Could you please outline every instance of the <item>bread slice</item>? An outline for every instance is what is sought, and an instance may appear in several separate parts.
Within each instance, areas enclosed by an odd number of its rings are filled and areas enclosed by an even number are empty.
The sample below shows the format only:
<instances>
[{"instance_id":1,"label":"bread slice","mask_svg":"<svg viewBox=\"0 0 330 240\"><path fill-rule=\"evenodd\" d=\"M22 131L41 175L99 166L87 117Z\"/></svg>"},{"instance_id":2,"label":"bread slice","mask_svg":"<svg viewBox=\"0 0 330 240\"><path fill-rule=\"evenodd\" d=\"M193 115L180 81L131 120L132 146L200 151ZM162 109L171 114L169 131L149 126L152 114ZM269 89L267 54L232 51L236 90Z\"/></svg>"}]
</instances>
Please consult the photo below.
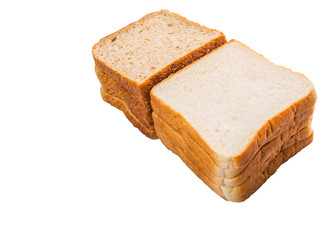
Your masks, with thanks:
<instances>
[{"instance_id":1,"label":"bread slice","mask_svg":"<svg viewBox=\"0 0 330 240\"><path fill-rule=\"evenodd\" d=\"M134 116L138 119L144 118L149 121L147 125L152 125L150 98L150 91L153 86L167 77L213 50L226 42L225 36L219 31L210 29L188 20L178 14L172 13L167 10L152 13L145 16L141 19L100 40L92 49L93 56L99 73L104 73L109 79L105 81L114 81L118 83L114 90L117 91L117 87L122 88L118 90L126 96L135 96L131 99L138 100L145 109L144 114ZM133 101L125 97L121 99L126 102ZM131 112L131 104L127 102L126 106ZM152 127L148 127L148 130L153 131Z\"/></svg>"},{"instance_id":2,"label":"bread slice","mask_svg":"<svg viewBox=\"0 0 330 240\"><path fill-rule=\"evenodd\" d=\"M237 41L233 40L203 58L168 78L151 90L151 101L154 112L171 121L171 125L186 132L194 139L218 162L226 162L233 168L245 166L271 135L293 120L307 109L313 108L316 100L316 94L312 83L304 76L272 63L263 57Z\"/></svg>"},{"instance_id":3,"label":"bread slice","mask_svg":"<svg viewBox=\"0 0 330 240\"><path fill-rule=\"evenodd\" d=\"M159 137L166 146L181 157L192 170L217 193L226 199L236 201L244 200L262 185L270 175L264 173L269 165L273 166L269 172L274 172L281 164L311 142L313 134L311 129L307 128L302 132L302 128L310 124L316 99L316 94L312 83L304 76L274 64L237 41L233 40L173 75L155 87L151 92L151 100L156 132ZM290 147L294 142L296 147L288 153L283 153L283 147ZM303 136L296 139L291 137L298 133ZM271 165L271 159L275 159L276 164ZM232 190L233 186L240 190ZM218 187L223 185L225 190ZM163 128L167 123L167 129Z\"/></svg>"}]
</instances>

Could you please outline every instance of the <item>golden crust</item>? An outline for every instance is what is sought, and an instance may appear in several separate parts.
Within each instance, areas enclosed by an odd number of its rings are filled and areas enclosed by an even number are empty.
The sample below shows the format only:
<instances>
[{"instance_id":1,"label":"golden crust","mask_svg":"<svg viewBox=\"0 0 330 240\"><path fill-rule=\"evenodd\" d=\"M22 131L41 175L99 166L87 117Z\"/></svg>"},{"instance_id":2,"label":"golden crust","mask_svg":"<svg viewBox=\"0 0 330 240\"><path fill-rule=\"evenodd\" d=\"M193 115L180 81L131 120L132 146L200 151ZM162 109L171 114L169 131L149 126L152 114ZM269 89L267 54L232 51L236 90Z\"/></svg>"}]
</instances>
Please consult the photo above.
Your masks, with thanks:
<instances>
[{"instance_id":1,"label":"golden crust","mask_svg":"<svg viewBox=\"0 0 330 240\"><path fill-rule=\"evenodd\" d=\"M131 103L130 101L126 101L121 97L117 95L119 94L114 93L106 87L103 85L101 85L102 91L105 95L106 94L110 95L119 99L124 103L125 103L126 108L129 109L132 114L147 128L151 131L153 131L154 127L153 125L153 121L151 122L145 119L143 115L141 115L138 106L136 105L132 107Z\"/></svg>"},{"instance_id":2,"label":"golden crust","mask_svg":"<svg viewBox=\"0 0 330 240\"><path fill-rule=\"evenodd\" d=\"M149 102L143 101L144 102L141 101L133 94L121 85L116 81L114 80L108 75L104 72L102 72L100 68L96 66L95 67L95 71L98 78L101 84L112 90L115 93L119 92L124 97L130 98L139 105L148 109L150 113L151 109L151 105L149 100Z\"/></svg>"},{"instance_id":3,"label":"golden crust","mask_svg":"<svg viewBox=\"0 0 330 240\"><path fill-rule=\"evenodd\" d=\"M150 129L141 123L129 109L124 101L118 98L113 96L107 92L102 88L101 89L101 95L104 101L108 103L122 111L130 122L137 128L146 136L152 139L156 139L158 138L153 128L151 131Z\"/></svg>"},{"instance_id":4,"label":"golden crust","mask_svg":"<svg viewBox=\"0 0 330 240\"><path fill-rule=\"evenodd\" d=\"M97 68L99 67L95 67L95 71L103 89L103 92L106 92L111 95L125 102L127 108L133 113L136 118L148 128L152 131L153 131L153 122L151 114L151 106L150 101L149 103L144 105L136 99L136 97L129 92L119 84L104 73Z\"/></svg>"},{"instance_id":5,"label":"golden crust","mask_svg":"<svg viewBox=\"0 0 330 240\"><path fill-rule=\"evenodd\" d=\"M308 109L314 107L316 100L316 94L314 90L311 90L307 96L293 104L291 106L272 118L260 129L252 140L251 140L249 145L238 155L233 158L233 162L234 166L244 166L250 159L254 155L273 133L278 131L284 125L289 121L296 118L296 116L304 112Z\"/></svg>"},{"instance_id":6,"label":"golden crust","mask_svg":"<svg viewBox=\"0 0 330 240\"><path fill-rule=\"evenodd\" d=\"M222 187L222 190L227 199L227 200L235 202L241 202L246 200L264 184L270 176L272 176L282 164L292 157L313 141L313 132L311 136L301 141L296 143L292 146L288 148L283 151L265 166L261 174L250 176L250 178L242 184L238 186L233 188L227 187Z\"/></svg>"},{"instance_id":7,"label":"golden crust","mask_svg":"<svg viewBox=\"0 0 330 240\"><path fill-rule=\"evenodd\" d=\"M285 131L279 136L262 147L246 167L236 175L232 177L220 176L218 170L224 170L223 168L219 168L215 166L210 166L209 162L195 154L182 136L157 116L153 114L155 122L155 127L156 133L163 132L163 137L165 136L171 141L175 142L175 145L180 145L185 155L198 169L202 173L212 182L215 184L231 186L241 185L248 177L276 156L279 152L304 139L311 135L312 131L309 125L309 121L304 124L297 124L297 127L291 128Z\"/></svg>"},{"instance_id":8,"label":"golden crust","mask_svg":"<svg viewBox=\"0 0 330 240\"><path fill-rule=\"evenodd\" d=\"M224 195L221 188L216 184L211 181L210 180L206 175L199 171L199 170L195 164L193 164L185 154L183 150L180 146L176 141L169 138L167 134L166 135L164 131L158 131L157 135L165 146L175 154L179 156L186 165L193 171L196 176L200 179L210 188L220 196L224 198ZM157 124L157 120L156 119L155 124Z\"/></svg>"}]
</instances>

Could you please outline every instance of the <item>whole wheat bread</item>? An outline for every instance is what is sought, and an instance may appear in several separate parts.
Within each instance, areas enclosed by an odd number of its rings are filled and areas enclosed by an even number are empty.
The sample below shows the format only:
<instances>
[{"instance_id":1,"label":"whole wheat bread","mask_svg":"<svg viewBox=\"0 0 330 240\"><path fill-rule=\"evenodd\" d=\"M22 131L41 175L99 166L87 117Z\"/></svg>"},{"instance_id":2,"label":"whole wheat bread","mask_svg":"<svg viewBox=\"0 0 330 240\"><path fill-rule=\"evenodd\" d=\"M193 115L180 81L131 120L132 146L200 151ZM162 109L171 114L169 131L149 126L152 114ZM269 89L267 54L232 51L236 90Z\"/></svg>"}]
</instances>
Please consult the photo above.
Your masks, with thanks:
<instances>
[{"instance_id":1,"label":"whole wheat bread","mask_svg":"<svg viewBox=\"0 0 330 240\"><path fill-rule=\"evenodd\" d=\"M221 32L204 27L168 10L161 11L152 13L145 16L139 20L102 39L93 47L92 51L99 77L102 73L104 78L108 78L105 82L110 81L114 81L120 85L114 87L113 91L123 93L122 96L113 96L121 99L129 110L140 123L142 118L146 119L148 123L140 128L146 128L151 134L146 135L152 138L156 138L154 132L151 114L150 97L150 91L153 86L167 77L213 50L226 42L225 36ZM131 109L132 95L135 100L139 101L145 110L143 114L137 116Z\"/></svg>"}]
</instances>

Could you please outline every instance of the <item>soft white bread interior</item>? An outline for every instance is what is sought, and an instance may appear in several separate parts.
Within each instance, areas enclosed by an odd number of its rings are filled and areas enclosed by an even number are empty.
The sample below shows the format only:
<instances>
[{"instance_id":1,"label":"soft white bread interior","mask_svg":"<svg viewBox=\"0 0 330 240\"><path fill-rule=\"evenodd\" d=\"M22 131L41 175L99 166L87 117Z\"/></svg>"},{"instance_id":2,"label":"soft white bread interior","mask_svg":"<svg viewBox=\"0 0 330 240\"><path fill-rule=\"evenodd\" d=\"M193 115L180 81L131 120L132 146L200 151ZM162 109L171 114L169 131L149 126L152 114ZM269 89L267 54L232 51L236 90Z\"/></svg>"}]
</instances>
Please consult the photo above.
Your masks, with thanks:
<instances>
[{"instance_id":1,"label":"soft white bread interior","mask_svg":"<svg viewBox=\"0 0 330 240\"><path fill-rule=\"evenodd\" d=\"M307 109L314 106L316 95L312 82L302 75L272 63L262 56L253 51L238 41L233 40L173 75L152 89L151 95L153 108L157 113L157 109L166 107L172 112L177 114L174 125L181 125L177 127L193 132L193 137L218 161L232 162L234 167L244 166L265 142L271 133L279 129L293 118L298 111L303 112ZM270 129L263 134L259 131L266 127Z\"/></svg>"}]
</instances>

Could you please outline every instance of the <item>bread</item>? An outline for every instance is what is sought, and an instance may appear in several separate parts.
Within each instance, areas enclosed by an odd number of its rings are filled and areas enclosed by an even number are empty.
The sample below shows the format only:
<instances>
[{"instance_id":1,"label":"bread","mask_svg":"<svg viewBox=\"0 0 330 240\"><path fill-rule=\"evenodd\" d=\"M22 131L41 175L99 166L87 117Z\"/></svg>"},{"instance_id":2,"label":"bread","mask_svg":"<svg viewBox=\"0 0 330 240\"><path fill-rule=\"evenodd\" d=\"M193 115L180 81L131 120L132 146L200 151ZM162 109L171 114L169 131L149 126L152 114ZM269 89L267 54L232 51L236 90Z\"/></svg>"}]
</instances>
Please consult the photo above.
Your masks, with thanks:
<instances>
[{"instance_id":1,"label":"bread","mask_svg":"<svg viewBox=\"0 0 330 240\"><path fill-rule=\"evenodd\" d=\"M281 150L273 159L269 159L260 167L239 184L231 185L233 184L221 185L211 180L209 175L201 170L199 166L195 164L192 156L188 154L185 147L181 143L179 137L170 138L170 135L165 133L164 129L156 127L158 136L167 148L180 157L187 166L209 187L220 196L226 200L237 202L245 201L249 197L276 171L279 166L293 156L303 148L312 142L313 138L313 131L309 136L305 137L306 131L310 131L309 126L304 130L303 134L299 134L291 138L295 143ZM155 119L155 127L160 123ZM227 181L231 181L231 179L227 179ZM297 140L301 138L303 140ZM285 144L281 145L285 147ZM201 158L200 161L204 161Z\"/></svg>"},{"instance_id":2,"label":"bread","mask_svg":"<svg viewBox=\"0 0 330 240\"><path fill-rule=\"evenodd\" d=\"M271 174L264 174L268 166L272 166L266 171L274 173L283 161L291 157L311 142L313 134L310 125L316 99L316 94L312 83L304 76L274 64L250 49L238 41L233 40L169 77L151 90L151 100L156 133L161 140L167 147L180 156L191 169L218 194L228 200L237 201L243 201L261 186ZM237 181L227 180L238 176L243 173ZM296 134L302 134L303 138L295 139ZM274 146L267 148L268 143L273 143ZM255 181L247 181L254 176ZM284 145L290 150L282 149ZM258 154L262 156L257 161ZM167 123L167 129L163 128ZM231 189L234 185L236 190ZM178 134L173 135L174 131Z\"/></svg>"},{"instance_id":3,"label":"bread","mask_svg":"<svg viewBox=\"0 0 330 240\"><path fill-rule=\"evenodd\" d=\"M104 96L108 102L115 102L109 99L117 98L116 102L121 101L121 108L132 123L150 138L157 138L153 126L153 121L151 116L150 91L153 86L177 71L203 56L226 42L225 36L219 31L210 29L190 21L185 18L165 10L152 13L145 16L141 19L114 33L102 39L93 47L92 51L95 62L97 75L102 85ZM140 105L136 107L134 103Z\"/></svg>"},{"instance_id":4,"label":"bread","mask_svg":"<svg viewBox=\"0 0 330 240\"><path fill-rule=\"evenodd\" d=\"M104 101L121 110L133 125L140 130L143 134L152 139L156 139L157 137L154 130L153 123L151 115L151 106L146 106L137 100L136 100L135 96L131 94L127 91L119 84L115 81L110 78L96 67L95 70L98 77L101 83L101 95Z\"/></svg>"},{"instance_id":5,"label":"bread","mask_svg":"<svg viewBox=\"0 0 330 240\"><path fill-rule=\"evenodd\" d=\"M242 169L229 177L218 173L225 169L214 166L214 162L210 163L211 161L204 160L209 158L207 157L202 158L200 155L196 154L191 145L187 144L183 137L165 122L155 115L154 114L155 126L161 134L166 134L167 138L171 140L172 143L177 146L182 146L182 149L185 155L189 157L190 161L197 167L200 172L207 176L209 180L216 184L231 186L235 186L241 184L254 172L263 166L268 161L276 156L281 151L308 137L313 133L310 125L310 121L305 121L293 128L289 129L271 141L264 145L252 159L248 165L243 169ZM170 147L165 144L165 146L171 150ZM204 152L201 148L200 152ZM196 147L197 143L193 148Z\"/></svg>"},{"instance_id":6,"label":"bread","mask_svg":"<svg viewBox=\"0 0 330 240\"><path fill-rule=\"evenodd\" d=\"M230 168L230 164L224 161L220 162L213 159L210 154L205 151L198 142L197 142L188 134L184 131L181 131L181 135L191 151L200 158L202 158L206 164L212 168L212 170L216 172L218 176L231 178L237 175L242 172L242 171L247 165L252 164L249 162L244 166L237 168ZM312 109L307 110L302 114L296 116L296 121L291 122L282 127L282 131L278 131L272 134L267 140L266 144L273 140L274 138L283 136L288 133L290 134L300 130L310 124L311 120L311 116L313 112L314 108L310 108ZM154 118L157 117L156 113L158 110L153 113ZM162 111L165 113L163 116L167 116L166 111ZM171 126L172 129L176 132L180 130L176 130ZM168 124L166 120L162 120Z\"/></svg>"}]
</instances>

